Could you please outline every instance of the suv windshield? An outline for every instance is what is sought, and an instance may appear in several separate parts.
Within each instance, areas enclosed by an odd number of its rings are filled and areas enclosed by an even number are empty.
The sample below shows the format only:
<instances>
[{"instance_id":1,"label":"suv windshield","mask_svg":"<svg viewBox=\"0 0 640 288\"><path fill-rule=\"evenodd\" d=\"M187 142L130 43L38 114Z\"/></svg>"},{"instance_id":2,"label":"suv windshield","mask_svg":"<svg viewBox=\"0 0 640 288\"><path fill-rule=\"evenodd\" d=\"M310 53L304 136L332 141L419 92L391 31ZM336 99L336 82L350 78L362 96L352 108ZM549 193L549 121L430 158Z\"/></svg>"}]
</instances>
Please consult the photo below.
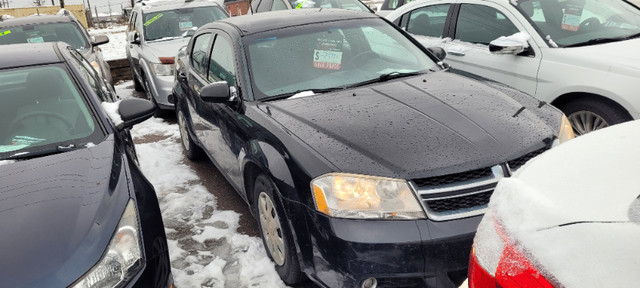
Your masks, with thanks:
<instances>
[{"instance_id":1,"label":"suv windshield","mask_svg":"<svg viewBox=\"0 0 640 288\"><path fill-rule=\"evenodd\" d=\"M65 42L76 49L84 49L90 46L80 29L75 23L69 22L59 23L36 24L20 26L0 28L0 45L10 44L27 43L55 42L60 41Z\"/></svg>"},{"instance_id":2,"label":"suv windshield","mask_svg":"<svg viewBox=\"0 0 640 288\"><path fill-rule=\"evenodd\" d=\"M622 40L637 36L640 32L640 10L624 1L618 0L519 0L517 4L518 9L538 30L543 38L550 38L549 42L554 43L561 47L589 45Z\"/></svg>"},{"instance_id":3,"label":"suv windshield","mask_svg":"<svg viewBox=\"0 0 640 288\"><path fill-rule=\"evenodd\" d=\"M341 89L370 82L383 81L393 78L421 73L437 67L436 63L425 53L402 34L381 19L358 19L354 20L330 22L279 29L251 35L245 40L256 100L306 90L316 91L330 89Z\"/></svg>"},{"instance_id":4,"label":"suv windshield","mask_svg":"<svg viewBox=\"0 0 640 288\"><path fill-rule=\"evenodd\" d=\"M289 0L289 2L293 8L297 9L302 8L336 8L352 10L369 12L370 11L364 4L357 0Z\"/></svg>"},{"instance_id":5,"label":"suv windshield","mask_svg":"<svg viewBox=\"0 0 640 288\"><path fill-rule=\"evenodd\" d=\"M176 37L180 37L187 31L217 20L227 18L225 12L215 5L208 7L186 8L171 10L151 12L144 15L143 23L144 27L144 36L147 41L151 41L166 38L171 39Z\"/></svg>"},{"instance_id":6,"label":"suv windshield","mask_svg":"<svg viewBox=\"0 0 640 288\"><path fill-rule=\"evenodd\" d=\"M75 85L63 65L51 65L47 66L0 70L0 136L0 160L13 158L23 155L27 156L32 153L54 149L48 154L56 152L56 148L63 146L62 148L77 147L100 141L101 130L97 126L96 122Z\"/></svg>"}]
</instances>

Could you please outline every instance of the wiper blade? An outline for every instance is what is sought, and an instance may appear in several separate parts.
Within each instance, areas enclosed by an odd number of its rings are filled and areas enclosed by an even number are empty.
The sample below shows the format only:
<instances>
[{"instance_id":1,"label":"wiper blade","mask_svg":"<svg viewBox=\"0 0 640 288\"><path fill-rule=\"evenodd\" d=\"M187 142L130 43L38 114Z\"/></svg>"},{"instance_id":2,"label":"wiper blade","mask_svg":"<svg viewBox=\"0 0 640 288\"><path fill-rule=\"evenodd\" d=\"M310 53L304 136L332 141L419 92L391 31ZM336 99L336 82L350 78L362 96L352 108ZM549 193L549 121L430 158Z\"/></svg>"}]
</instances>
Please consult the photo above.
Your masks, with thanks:
<instances>
[{"instance_id":1,"label":"wiper blade","mask_svg":"<svg viewBox=\"0 0 640 288\"><path fill-rule=\"evenodd\" d=\"M334 87L332 88L308 89L303 89L271 96L259 99L259 100L264 102L266 101L270 101L284 99L291 97L299 93L305 92L309 91L315 93L313 94L332 92L338 90L342 90L345 88L343 87Z\"/></svg>"},{"instance_id":2,"label":"wiper blade","mask_svg":"<svg viewBox=\"0 0 640 288\"><path fill-rule=\"evenodd\" d=\"M345 85L345 89L357 87L364 86L371 84L383 82L399 78L413 76L422 74L426 73L424 70L423 71L405 72L396 72L386 73L381 75L377 78L372 79L356 83L346 86Z\"/></svg>"},{"instance_id":3,"label":"wiper blade","mask_svg":"<svg viewBox=\"0 0 640 288\"><path fill-rule=\"evenodd\" d=\"M564 46L565 48L576 47L587 46L607 43L620 41L627 40L627 37L617 37L613 38L597 38L582 42L568 45Z\"/></svg>"},{"instance_id":4,"label":"wiper blade","mask_svg":"<svg viewBox=\"0 0 640 288\"><path fill-rule=\"evenodd\" d=\"M11 160L31 158L44 156L62 153L70 151L77 149L77 145L71 144L68 146L60 146L60 145L38 150L33 151L29 151L19 152L12 155L6 158L6 160Z\"/></svg>"}]
</instances>

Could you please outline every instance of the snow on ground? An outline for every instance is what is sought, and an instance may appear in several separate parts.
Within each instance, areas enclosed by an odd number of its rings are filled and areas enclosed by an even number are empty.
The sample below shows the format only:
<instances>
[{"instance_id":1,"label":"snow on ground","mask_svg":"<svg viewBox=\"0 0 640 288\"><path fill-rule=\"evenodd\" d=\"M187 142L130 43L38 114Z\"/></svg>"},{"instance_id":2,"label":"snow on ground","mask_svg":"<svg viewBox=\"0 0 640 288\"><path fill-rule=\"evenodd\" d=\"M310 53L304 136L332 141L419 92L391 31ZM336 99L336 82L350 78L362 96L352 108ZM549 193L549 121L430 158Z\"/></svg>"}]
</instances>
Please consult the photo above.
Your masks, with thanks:
<instances>
[{"instance_id":1,"label":"snow on ground","mask_svg":"<svg viewBox=\"0 0 640 288\"><path fill-rule=\"evenodd\" d=\"M93 36L103 34L109 37L110 42L99 46L101 49L105 60L125 59L126 57L126 25L122 25L101 29L88 29L88 32Z\"/></svg>"},{"instance_id":2,"label":"snow on ground","mask_svg":"<svg viewBox=\"0 0 640 288\"><path fill-rule=\"evenodd\" d=\"M285 287L276 272L264 249L260 238L247 236L237 232L240 215L233 211L217 210L215 191L208 191L202 184L195 172L183 162L189 161L183 156L178 126L157 118L152 118L136 126L130 131L134 139L142 171L154 186L158 197L167 235L174 279L177 287ZM132 86L133 82L129 81L115 86L122 99L132 97L132 90L124 88ZM148 138L160 139L149 143Z\"/></svg>"}]
</instances>

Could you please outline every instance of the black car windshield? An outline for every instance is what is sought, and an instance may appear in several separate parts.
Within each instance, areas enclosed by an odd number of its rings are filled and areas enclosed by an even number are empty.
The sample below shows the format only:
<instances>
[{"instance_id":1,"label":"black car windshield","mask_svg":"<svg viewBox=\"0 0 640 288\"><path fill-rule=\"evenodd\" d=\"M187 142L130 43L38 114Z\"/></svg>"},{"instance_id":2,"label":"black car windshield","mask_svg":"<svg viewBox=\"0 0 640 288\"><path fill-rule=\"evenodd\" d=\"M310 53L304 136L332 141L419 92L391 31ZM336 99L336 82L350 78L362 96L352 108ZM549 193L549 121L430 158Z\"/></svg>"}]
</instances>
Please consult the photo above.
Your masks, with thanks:
<instances>
[{"instance_id":1,"label":"black car windshield","mask_svg":"<svg viewBox=\"0 0 640 288\"><path fill-rule=\"evenodd\" d=\"M357 0L289 0L290 5L295 9L306 8L336 8L343 9L369 12L370 11L364 4Z\"/></svg>"},{"instance_id":2,"label":"black car windshield","mask_svg":"<svg viewBox=\"0 0 640 288\"><path fill-rule=\"evenodd\" d=\"M321 91L325 93L327 89L352 87L362 83L370 83L378 79L382 81L403 76L407 76L437 68L437 64L418 47L393 27L380 19L357 19L353 20L319 23L269 31L252 35L245 40L256 100L281 95L286 95L300 91Z\"/></svg>"},{"instance_id":3,"label":"black car windshield","mask_svg":"<svg viewBox=\"0 0 640 288\"><path fill-rule=\"evenodd\" d=\"M62 23L57 23L35 24L21 26L7 27L0 28L0 45L26 43L54 42L59 41L65 42L76 49L85 49L89 47L89 44L80 29L75 23L69 22Z\"/></svg>"},{"instance_id":4,"label":"black car windshield","mask_svg":"<svg viewBox=\"0 0 640 288\"><path fill-rule=\"evenodd\" d=\"M517 4L518 9L536 28L540 32L542 37L547 39L551 46L565 47L570 46L582 46L622 40L637 37L640 32L640 9L624 1L618 0L519 0Z\"/></svg>"},{"instance_id":5,"label":"black car windshield","mask_svg":"<svg viewBox=\"0 0 640 288\"><path fill-rule=\"evenodd\" d=\"M223 10L216 6L208 7L184 8L162 11L151 12L144 14L143 24L145 40L150 41L164 39L171 39L182 36L187 31L217 20L223 19L228 17Z\"/></svg>"},{"instance_id":6,"label":"black car windshield","mask_svg":"<svg viewBox=\"0 0 640 288\"><path fill-rule=\"evenodd\" d=\"M38 154L42 151L60 152L69 147L79 147L94 144L102 140L104 135L83 98L63 65L50 65L46 66L30 67L16 69L0 70L0 137L0 160L19 158L23 155L29 157L30 154Z\"/></svg>"}]
</instances>

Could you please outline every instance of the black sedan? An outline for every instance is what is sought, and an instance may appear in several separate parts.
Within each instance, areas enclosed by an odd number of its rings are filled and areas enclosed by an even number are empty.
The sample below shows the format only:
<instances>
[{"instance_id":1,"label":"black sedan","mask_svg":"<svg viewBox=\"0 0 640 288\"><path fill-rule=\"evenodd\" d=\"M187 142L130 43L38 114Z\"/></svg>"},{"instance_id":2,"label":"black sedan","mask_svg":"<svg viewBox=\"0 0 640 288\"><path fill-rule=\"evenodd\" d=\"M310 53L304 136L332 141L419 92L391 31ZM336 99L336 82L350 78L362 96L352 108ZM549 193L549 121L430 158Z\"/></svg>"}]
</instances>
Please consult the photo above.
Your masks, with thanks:
<instances>
[{"instance_id":1,"label":"black sedan","mask_svg":"<svg viewBox=\"0 0 640 288\"><path fill-rule=\"evenodd\" d=\"M282 279L289 284L302 280L304 274L323 287L451 287L464 281L472 238L497 181L509 175L532 157L573 136L571 127L559 110L509 88L474 81L448 72L447 65L435 56L440 50L427 50L401 30L370 13L325 9L302 9L263 13L226 19L201 27L178 56L176 81L173 98L186 155L192 159L207 155L250 207L258 221L266 249Z\"/></svg>"},{"instance_id":2,"label":"black sedan","mask_svg":"<svg viewBox=\"0 0 640 288\"><path fill-rule=\"evenodd\" d=\"M54 43L3 45L0 60L0 164L0 259L0 287L173 287L166 237L155 190L138 169L135 150L127 128L152 116L154 111L152 102L139 99L131 99L109 104L115 107L109 117L100 104L115 97L90 65L75 49L61 42Z\"/></svg>"}]
</instances>

